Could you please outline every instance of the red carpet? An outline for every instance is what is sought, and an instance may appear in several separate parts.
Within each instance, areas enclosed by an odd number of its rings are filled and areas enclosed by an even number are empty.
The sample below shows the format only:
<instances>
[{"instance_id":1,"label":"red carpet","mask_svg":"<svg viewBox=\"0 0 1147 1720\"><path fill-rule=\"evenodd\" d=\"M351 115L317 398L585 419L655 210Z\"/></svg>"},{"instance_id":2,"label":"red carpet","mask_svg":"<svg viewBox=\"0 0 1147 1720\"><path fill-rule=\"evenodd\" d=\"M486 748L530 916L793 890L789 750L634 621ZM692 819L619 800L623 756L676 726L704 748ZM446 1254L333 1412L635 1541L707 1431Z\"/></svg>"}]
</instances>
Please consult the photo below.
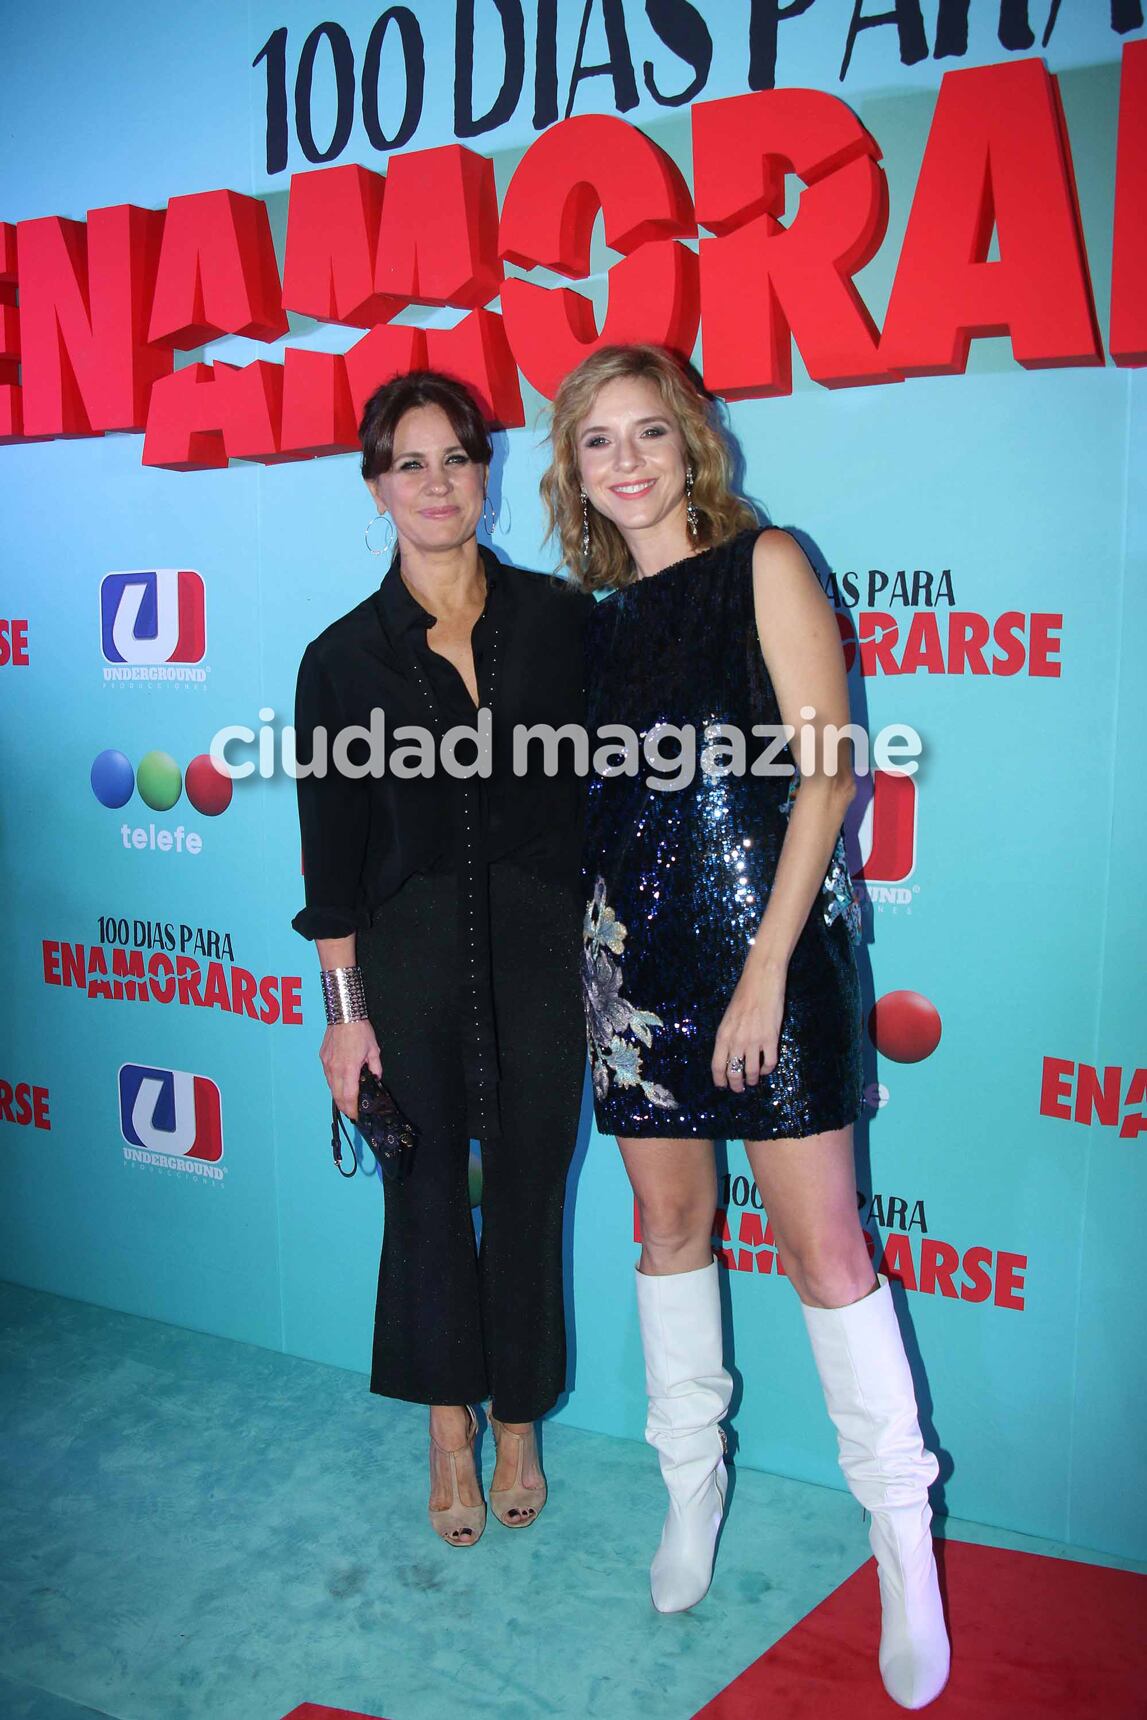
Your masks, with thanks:
<instances>
[{"instance_id":1,"label":"red carpet","mask_svg":"<svg viewBox=\"0 0 1147 1720\"><path fill-rule=\"evenodd\" d=\"M354 1711L334 1708L320 1704L304 1703L291 1711L282 1720L381 1720L381 1717L364 1715Z\"/></svg>"},{"instance_id":2,"label":"red carpet","mask_svg":"<svg viewBox=\"0 0 1147 1720\"><path fill-rule=\"evenodd\" d=\"M953 1649L952 1675L945 1691L926 1712L942 1720L1146 1720L1147 1703L1147 1577L1079 1563L951 1541L937 1547ZM702 1709L693 1720L841 1720L886 1720L903 1711L885 1695L875 1660L879 1631L879 1600L874 1560L868 1562Z\"/></svg>"}]
</instances>

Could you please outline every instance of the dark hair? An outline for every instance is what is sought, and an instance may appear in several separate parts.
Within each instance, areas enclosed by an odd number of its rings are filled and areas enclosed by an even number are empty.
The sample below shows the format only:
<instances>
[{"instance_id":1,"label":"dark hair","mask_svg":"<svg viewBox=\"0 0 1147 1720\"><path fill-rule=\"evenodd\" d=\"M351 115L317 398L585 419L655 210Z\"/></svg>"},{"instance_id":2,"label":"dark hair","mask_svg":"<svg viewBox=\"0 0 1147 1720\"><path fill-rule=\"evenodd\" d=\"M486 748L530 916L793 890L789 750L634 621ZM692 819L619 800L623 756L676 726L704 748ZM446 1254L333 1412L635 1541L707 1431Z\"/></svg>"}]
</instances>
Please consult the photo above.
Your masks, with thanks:
<instances>
[{"instance_id":1,"label":"dark hair","mask_svg":"<svg viewBox=\"0 0 1147 1720\"><path fill-rule=\"evenodd\" d=\"M410 409L436 405L447 415L460 445L471 459L479 464L490 465L493 451L484 415L472 394L463 384L441 373L429 370L416 370L393 378L379 387L367 401L358 432L363 451L361 468L363 478L368 480L390 470L393 459L394 438L399 422Z\"/></svg>"}]
</instances>

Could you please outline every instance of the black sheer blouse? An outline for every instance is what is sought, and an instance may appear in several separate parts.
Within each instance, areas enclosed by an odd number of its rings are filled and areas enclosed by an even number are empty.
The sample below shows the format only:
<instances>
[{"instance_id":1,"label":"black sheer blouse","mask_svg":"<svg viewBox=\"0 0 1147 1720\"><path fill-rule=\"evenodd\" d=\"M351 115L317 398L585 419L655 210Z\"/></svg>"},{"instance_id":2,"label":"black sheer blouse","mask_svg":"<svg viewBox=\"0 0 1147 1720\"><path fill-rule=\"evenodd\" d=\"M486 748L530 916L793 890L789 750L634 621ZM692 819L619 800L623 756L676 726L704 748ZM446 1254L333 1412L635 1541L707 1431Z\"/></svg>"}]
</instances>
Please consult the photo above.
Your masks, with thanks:
<instances>
[{"instance_id":1,"label":"black sheer blouse","mask_svg":"<svg viewBox=\"0 0 1147 1720\"><path fill-rule=\"evenodd\" d=\"M375 725L375 762L385 757L384 774L352 777L330 766L324 776L300 776L297 782L306 903L291 923L307 939L340 937L367 930L372 912L415 873L455 873L459 882L464 1042L472 1134L496 1133L496 1059L490 979L487 867L505 860L579 890L585 782L575 774L570 745L558 748L559 771L547 776L540 743L530 743L527 775L514 775L513 742L516 725L584 723L583 629L595 601L561 579L508 567L482 546L488 598L471 634L480 704L491 712L491 774L460 778L441 769L439 750L444 733L458 724L475 729L479 714L455 666L427 646L426 633L435 621L403 583L396 560L376 591L308 644L299 669L295 706L296 752L303 770L311 762L313 729L325 727L329 747L340 729ZM393 751L412 745L400 731L412 724L431 734L435 748L434 774L403 777L391 769ZM352 764L365 765L369 750L365 735L347 748ZM458 762L468 765L477 755L468 738L457 745Z\"/></svg>"}]
</instances>

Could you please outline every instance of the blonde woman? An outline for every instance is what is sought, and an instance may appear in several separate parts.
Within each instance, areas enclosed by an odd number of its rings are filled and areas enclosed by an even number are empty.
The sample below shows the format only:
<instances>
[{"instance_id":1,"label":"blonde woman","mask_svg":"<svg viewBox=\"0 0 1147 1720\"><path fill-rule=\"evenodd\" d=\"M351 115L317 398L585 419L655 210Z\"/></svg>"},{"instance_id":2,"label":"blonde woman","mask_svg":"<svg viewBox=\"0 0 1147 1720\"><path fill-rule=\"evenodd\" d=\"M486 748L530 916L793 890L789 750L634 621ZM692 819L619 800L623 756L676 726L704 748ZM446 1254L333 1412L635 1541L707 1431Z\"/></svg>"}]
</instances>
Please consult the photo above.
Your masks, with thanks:
<instances>
[{"instance_id":1,"label":"blonde woman","mask_svg":"<svg viewBox=\"0 0 1147 1720\"><path fill-rule=\"evenodd\" d=\"M786 532L760 529L749 507L730 492L730 456L704 397L679 365L657 348L601 348L564 380L553 407L551 464L541 489L570 570L584 590L608 593L588 623L588 726L623 724L661 766L675 747L677 789L649 785L648 764L620 751L613 768L590 779L583 979L598 1128L616 1136L638 1203L643 1241L636 1282L649 1400L647 1439L657 1448L670 1506L650 1577L654 1605L665 1613L689 1608L707 1592L725 1497L723 1418L730 1403L711 1230L716 1201L714 1138L743 1138L790 1282L799 1296L849 1487L869 1513L884 1612L879 1664L889 1694L908 1709L931 1702L947 1681L949 1650L932 1549L928 1490L938 1466L921 1441L912 1381L887 1281L876 1282L856 1209L852 1127L861 1105L861 1009L854 950L860 927L840 831L854 788L850 765L836 771L823 741L826 727L848 722L847 688L835 618L802 551ZM751 773L762 746L757 725L803 731L799 771L782 741L778 776Z\"/></svg>"}]
</instances>

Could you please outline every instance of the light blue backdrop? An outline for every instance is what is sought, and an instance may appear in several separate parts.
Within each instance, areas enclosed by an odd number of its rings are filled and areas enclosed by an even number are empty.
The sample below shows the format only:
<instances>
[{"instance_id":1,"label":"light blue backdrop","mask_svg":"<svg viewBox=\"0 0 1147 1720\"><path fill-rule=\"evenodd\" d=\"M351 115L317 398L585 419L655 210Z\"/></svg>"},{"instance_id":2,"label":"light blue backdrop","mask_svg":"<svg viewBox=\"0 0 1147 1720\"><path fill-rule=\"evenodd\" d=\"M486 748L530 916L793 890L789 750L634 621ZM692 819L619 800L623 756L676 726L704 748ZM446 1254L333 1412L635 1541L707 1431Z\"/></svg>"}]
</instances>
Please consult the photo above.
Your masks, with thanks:
<instances>
[{"instance_id":1,"label":"light blue backdrop","mask_svg":"<svg viewBox=\"0 0 1147 1720\"><path fill-rule=\"evenodd\" d=\"M731 407L753 497L806 537L825 570L950 569L956 607L993 618L1007 610L1063 615L1060 676L851 675L857 712L870 727L911 722L924 738L914 871L866 913L868 994L916 990L938 1009L944 1032L932 1056L910 1065L870 1052L873 1104L859 1133L858 1186L882 1236L896 1196L935 1242L1023 1257L1022 1308L909 1291L900 1302L920 1368L926 1419L947 1458L946 1503L957 1514L1132 1556L1147 1557L1147 1504L1128 1479L1143 1461L1144 1367L1137 1265L1145 1171L1143 1137L1039 1114L1044 1057L1131 1073L1145 1058L1142 752L1147 605L1147 396L1141 375L1117 369L1022 372L1004 339L976 342L966 376L831 393L810 384L797 359L792 397ZM287 717L303 644L379 578L361 538L370 511L352 457L183 475L141 467L138 435L0 448L0 618L27 618L30 662L1 666L3 891L7 917L1 1080L49 1089L51 1132L0 1120L0 1271L18 1282L365 1371L382 1216L377 1179L340 1182L329 1165L314 954L288 925L301 900L293 787L285 780L242 782L222 816L102 807L87 780L98 752L164 750L185 766L222 723ZM200 6L184 19L122 2L9 22L0 72L0 219L11 221L227 187L268 198L281 254L287 174L263 170L263 75L250 64L273 30L286 24L295 47L320 18L302 5ZM643 1376L632 1300L633 1212L616 1149L588 1133L588 1108L571 1209L575 1379L563 1419L640 1438ZM44 942L98 943L100 914L228 932L235 962L260 976L302 976L303 1024L265 1024L212 1009L102 999L44 981ZM881 144L893 200L888 240L859 279L880 321L944 61L901 66L891 29L862 32L844 85L838 79L849 8L820 5L782 29L778 82L842 92ZM834 1452L793 1294L774 1272L727 1273L742 1462L839 1486ZM206 582L207 672L200 684L105 684L98 623L99 582L109 570L195 568ZM1061 82L1101 323L1108 291L1119 42L1099 6L1063 16L1044 55ZM218 1178L125 1159L116 1077L122 1063L195 1072L219 1088L224 1146ZM526 386L527 428L499 439L513 518L497 547L523 566L549 565L540 544L538 397ZM427 106L412 148L450 141L453 7L417 0L428 48ZM723 10L705 99L743 91L748 1ZM530 32L520 115L471 145L493 154L501 190L530 141ZM627 115L689 169L688 111L661 109L646 97ZM122 821L200 833L200 854L124 849ZM977 8L967 65L1003 59L986 8ZM488 6L476 73L488 104L500 76ZM344 348L354 336L293 317L290 343ZM375 10L347 0L338 15L361 55ZM561 5L558 60L569 72L582 9ZM629 5L635 60L659 50L667 82L676 68ZM576 111L614 111L607 79L582 84ZM235 361L282 352L233 339L207 351ZM344 159L382 166L357 124ZM603 59L597 10L585 58ZM610 256L598 240L597 304ZM907 1232L918 1271L923 1229ZM316 132L328 94L316 85ZM730 1176L748 1173L734 1144Z\"/></svg>"}]
</instances>

